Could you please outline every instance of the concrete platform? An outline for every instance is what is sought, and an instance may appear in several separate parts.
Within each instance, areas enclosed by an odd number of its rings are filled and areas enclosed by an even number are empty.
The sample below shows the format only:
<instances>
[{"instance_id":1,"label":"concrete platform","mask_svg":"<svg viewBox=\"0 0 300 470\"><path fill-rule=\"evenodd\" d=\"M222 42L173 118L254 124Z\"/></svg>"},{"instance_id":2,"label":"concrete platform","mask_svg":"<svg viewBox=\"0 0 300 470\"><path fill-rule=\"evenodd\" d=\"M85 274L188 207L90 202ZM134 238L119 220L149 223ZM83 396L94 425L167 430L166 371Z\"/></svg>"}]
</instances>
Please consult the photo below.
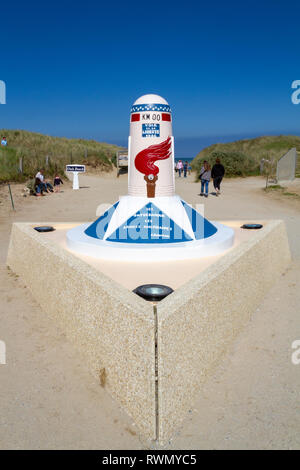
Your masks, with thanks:
<instances>
[{"instance_id":1,"label":"concrete platform","mask_svg":"<svg viewBox=\"0 0 300 470\"><path fill-rule=\"evenodd\" d=\"M267 291L289 264L290 256L284 223L280 221L267 221L261 230L241 233L240 241L223 255L204 265L193 267L193 279L181 274L182 261L178 261L177 278L181 278L173 293L155 307L134 294L126 287L102 272L100 260L96 265L71 253L57 240L63 231L70 228L70 224L47 223L55 226L57 230L49 234L38 233L32 227L39 224L17 223L13 225L7 263L13 271L21 276L44 311L62 326L92 373L99 378L100 384L108 390L135 421L143 436L163 444L170 438L192 405L204 382L250 316L252 311L258 306ZM130 266L122 266L121 270L126 278L126 269L136 270L134 263ZM118 278L118 273L114 274L117 266L113 266L112 277ZM152 266L151 275L155 276L155 270ZM108 265L103 263L104 271L108 269ZM161 272L162 264L156 263ZM170 270L165 269L166 277Z\"/></svg>"},{"instance_id":2,"label":"concrete platform","mask_svg":"<svg viewBox=\"0 0 300 470\"><path fill-rule=\"evenodd\" d=\"M214 226L218 229L217 233L206 239L163 246L159 245L154 246L138 244L134 245L128 244L120 244L94 239L86 235L85 231L90 224L83 224L72 229L66 233L68 247L72 252L81 254L98 259L119 262L121 261L146 263L155 261L160 263L166 261L183 260L201 258L209 256L214 256L223 252L233 245L234 232L231 228L215 222Z\"/></svg>"}]
</instances>

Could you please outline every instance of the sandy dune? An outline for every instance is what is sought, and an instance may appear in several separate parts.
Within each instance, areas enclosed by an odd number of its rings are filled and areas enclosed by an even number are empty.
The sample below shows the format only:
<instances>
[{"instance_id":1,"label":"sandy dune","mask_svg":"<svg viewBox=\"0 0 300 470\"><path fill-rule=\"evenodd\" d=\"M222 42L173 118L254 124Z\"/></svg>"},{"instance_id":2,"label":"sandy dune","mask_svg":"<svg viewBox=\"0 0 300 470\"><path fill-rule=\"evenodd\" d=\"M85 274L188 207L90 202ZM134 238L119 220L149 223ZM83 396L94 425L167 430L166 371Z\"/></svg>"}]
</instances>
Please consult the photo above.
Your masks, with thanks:
<instances>
[{"instance_id":1,"label":"sandy dune","mask_svg":"<svg viewBox=\"0 0 300 470\"><path fill-rule=\"evenodd\" d=\"M147 444L142 442L132 421L90 375L65 336L38 306L21 280L6 269L5 262L11 225L15 221L86 221L95 219L97 206L104 203L111 203L127 192L127 179L125 175L117 179L112 174L102 177L85 175L80 177L81 190L72 192L70 183L64 184L62 193L48 195L42 198L24 198L21 194L22 185L12 185L16 208L15 213L11 210L7 187L0 187L0 339L7 343L7 365L0 365L0 449L127 449L146 448ZM293 258L293 264L267 295L249 323L199 395L197 402L182 426L167 447L171 449L238 449L245 448L274 449L300 449L300 421L299 410L300 366L291 364L292 341L300 338L299 306L300 302L300 201L277 194L266 194L261 190L265 182L259 178L242 179L225 180L220 197L211 196L205 201L205 216L213 220L268 219L285 219ZM199 187L190 176L187 180L176 178L177 191L187 202L195 204L204 202L199 196ZM40 266L44 271L48 266ZM300 189L297 181L294 186Z\"/></svg>"}]
</instances>

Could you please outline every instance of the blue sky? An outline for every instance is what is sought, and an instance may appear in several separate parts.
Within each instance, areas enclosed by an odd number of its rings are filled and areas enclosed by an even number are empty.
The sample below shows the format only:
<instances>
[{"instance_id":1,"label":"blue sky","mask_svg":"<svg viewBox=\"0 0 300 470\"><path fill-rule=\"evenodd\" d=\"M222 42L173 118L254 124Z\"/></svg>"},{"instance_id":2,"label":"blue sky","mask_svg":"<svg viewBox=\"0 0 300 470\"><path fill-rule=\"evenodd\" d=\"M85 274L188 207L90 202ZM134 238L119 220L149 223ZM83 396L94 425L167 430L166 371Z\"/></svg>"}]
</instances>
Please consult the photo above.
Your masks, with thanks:
<instances>
[{"instance_id":1,"label":"blue sky","mask_svg":"<svg viewBox=\"0 0 300 470\"><path fill-rule=\"evenodd\" d=\"M7 86L7 105L0 105L0 127L24 129L58 136L92 138L102 141L125 143L128 135L130 105L143 93L156 93L164 96L172 107L174 133L180 156L193 156L204 144L260 135L286 133L300 134L300 107L291 103L291 82L300 78L299 62L300 42L300 3L290 1L245 1L241 2L153 1L74 2L61 0L45 3L32 1L7 3L2 11L1 32L2 57L0 79L5 81Z\"/></svg>"}]
</instances>

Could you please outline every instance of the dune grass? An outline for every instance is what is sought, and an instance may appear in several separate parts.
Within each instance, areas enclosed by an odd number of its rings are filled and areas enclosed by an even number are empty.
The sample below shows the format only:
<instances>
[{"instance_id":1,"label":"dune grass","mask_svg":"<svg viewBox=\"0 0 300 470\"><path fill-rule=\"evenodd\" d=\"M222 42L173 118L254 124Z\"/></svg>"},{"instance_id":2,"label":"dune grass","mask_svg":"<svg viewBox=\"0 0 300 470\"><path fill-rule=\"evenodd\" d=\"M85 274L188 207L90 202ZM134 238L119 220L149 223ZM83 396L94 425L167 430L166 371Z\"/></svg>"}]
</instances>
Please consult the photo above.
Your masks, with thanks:
<instances>
[{"instance_id":1,"label":"dune grass","mask_svg":"<svg viewBox=\"0 0 300 470\"><path fill-rule=\"evenodd\" d=\"M287 136L281 135L279 136L265 136L252 139L245 139L229 143L222 144L218 143L210 146L198 153L192 163L193 170L199 174L204 159L208 160L211 165L214 164L216 158L220 158L226 169L226 176L247 176L258 175L260 172L260 162L263 158L267 160L276 161L293 147L296 147L297 151L300 152L300 136ZM298 158L297 174L300 176L300 163Z\"/></svg>"},{"instance_id":2,"label":"dune grass","mask_svg":"<svg viewBox=\"0 0 300 470\"><path fill-rule=\"evenodd\" d=\"M0 147L0 182L13 181L22 181L34 176L39 168L45 168L47 175L50 176L57 172L63 175L66 164L73 163L84 164L88 167L96 168L102 171L112 171L116 152L120 147L105 143L100 143L94 140L72 139L54 137L22 130L13 130L1 129L0 134L7 137L8 147ZM19 164L21 156L23 163L23 172L20 173Z\"/></svg>"}]
</instances>

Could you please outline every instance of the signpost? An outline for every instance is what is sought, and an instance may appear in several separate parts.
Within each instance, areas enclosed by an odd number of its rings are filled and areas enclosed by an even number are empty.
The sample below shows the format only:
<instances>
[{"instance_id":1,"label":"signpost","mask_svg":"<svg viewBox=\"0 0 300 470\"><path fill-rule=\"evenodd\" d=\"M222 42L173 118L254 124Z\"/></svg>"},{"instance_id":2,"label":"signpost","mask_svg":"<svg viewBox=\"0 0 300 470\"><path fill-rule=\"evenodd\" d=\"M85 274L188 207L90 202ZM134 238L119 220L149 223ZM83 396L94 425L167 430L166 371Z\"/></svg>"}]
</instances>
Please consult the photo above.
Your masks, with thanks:
<instances>
[{"instance_id":1,"label":"signpost","mask_svg":"<svg viewBox=\"0 0 300 470\"><path fill-rule=\"evenodd\" d=\"M116 155L117 163L117 176L118 178L121 170L121 169L126 168L128 168L128 151L127 151L121 150L123 151L117 151Z\"/></svg>"},{"instance_id":2,"label":"signpost","mask_svg":"<svg viewBox=\"0 0 300 470\"><path fill-rule=\"evenodd\" d=\"M85 171L85 165L75 164L70 164L66 165L66 172L72 172L73 174L73 190L78 190L79 188L79 182L78 173L84 173Z\"/></svg>"}]
</instances>

